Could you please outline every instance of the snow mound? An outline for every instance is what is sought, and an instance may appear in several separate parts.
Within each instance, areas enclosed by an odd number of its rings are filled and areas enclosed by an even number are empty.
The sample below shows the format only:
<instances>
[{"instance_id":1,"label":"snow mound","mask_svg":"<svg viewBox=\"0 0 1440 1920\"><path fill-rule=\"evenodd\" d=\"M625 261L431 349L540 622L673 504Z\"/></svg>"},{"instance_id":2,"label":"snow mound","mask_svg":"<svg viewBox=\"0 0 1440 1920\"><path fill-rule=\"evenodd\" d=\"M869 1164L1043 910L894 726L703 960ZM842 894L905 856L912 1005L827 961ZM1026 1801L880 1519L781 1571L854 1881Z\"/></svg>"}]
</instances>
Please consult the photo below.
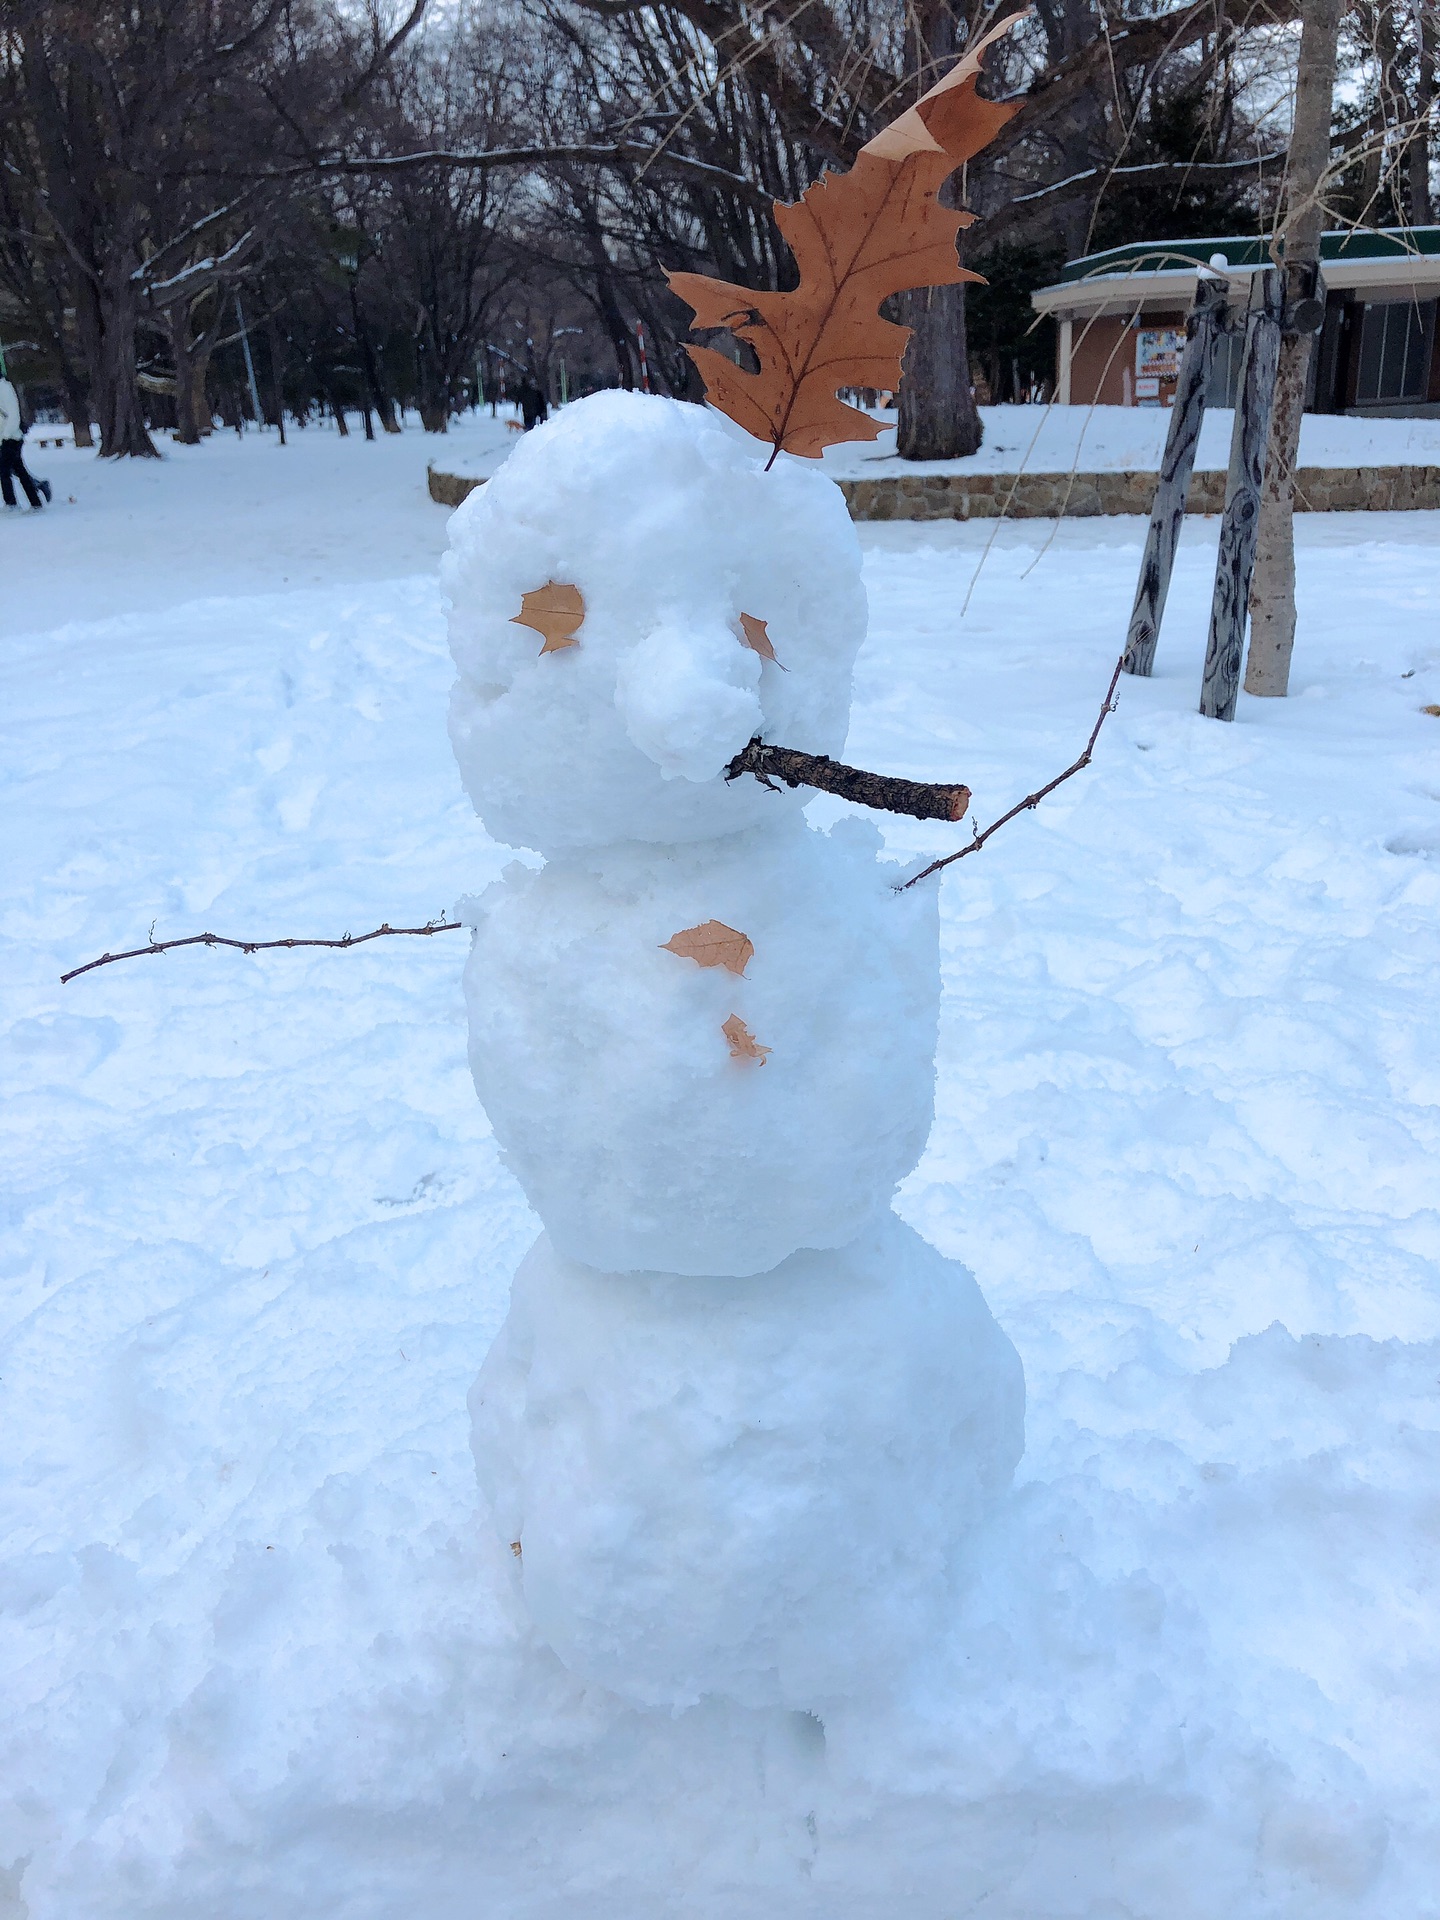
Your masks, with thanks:
<instances>
[{"instance_id":1,"label":"snow mound","mask_svg":"<svg viewBox=\"0 0 1440 1920\"><path fill-rule=\"evenodd\" d=\"M956 1550L1007 1484L1023 1449L1024 1387L1020 1362L967 1269L943 1257L891 1213L842 1253L797 1253L771 1274L703 1285L675 1274L604 1274L559 1257L543 1235L517 1273L509 1316L470 1397L476 1468L535 1630L575 1674L636 1705L682 1709L714 1694L751 1706L819 1712L838 1698L878 1692L940 1631L953 1607Z\"/></svg>"},{"instance_id":2,"label":"snow mound","mask_svg":"<svg viewBox=\"0 0 1440 1920\"><path fill-rule=\"evenodd\" d=\"M531 870L517 864L465 909L477 928L465 975L474 1083L509 1164L561 1252L605 1271L648 1269L699 1275L743 1275L774 1266L801 1247L835 1248L857 1234L919 1160L932 1120L939 989L936 889L894 890L902 869L876 861L880 835L868 822L847 818L825 836L782 814L774 827L663 853L629 843ZM712 921L746 936L754 948L742 975L668 950L674 936ZM725 1027L737 1018L767 1057L735 1057Z\"/></svg>"},{"instance_id":3,"label":"snow mound","mask_svg":"<svg viewBox=\"0 0 1440 1920\"><path fill-rule=\"evenodd\" d=\"M794 795L779 803L751 781L724 784L723 767L756 733L806 751L836 754L846 735L852 668L867 622L858 541L835 483L789 462L766 473L752 443L701 407L651 396L607 391L576 403L525 438L486 487L473 493L453 517L442 578L450 600L449 641L460 674L451 701L451 735L466 790L495 839L548 852L625 840L672 843L723 835L802 803ZM572 644L542 653L540 634L516 621L524 596L554 581L580 589L585 616ZM741 614L765 623L773 662L742 641Z\"/></svg>"}]
</instances>

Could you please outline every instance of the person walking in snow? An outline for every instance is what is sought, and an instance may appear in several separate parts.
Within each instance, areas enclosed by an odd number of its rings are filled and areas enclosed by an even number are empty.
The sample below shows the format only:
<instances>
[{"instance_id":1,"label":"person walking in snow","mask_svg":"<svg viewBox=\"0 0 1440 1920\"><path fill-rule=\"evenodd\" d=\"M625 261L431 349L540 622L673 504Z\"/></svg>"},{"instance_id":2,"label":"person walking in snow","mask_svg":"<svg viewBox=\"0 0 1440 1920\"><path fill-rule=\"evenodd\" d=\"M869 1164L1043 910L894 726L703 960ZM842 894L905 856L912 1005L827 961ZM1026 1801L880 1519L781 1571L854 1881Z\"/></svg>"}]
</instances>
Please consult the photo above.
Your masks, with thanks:
<instances>
[{"instance_id":1,"label":"person walking in snow","mask_svg":"<svg viewBox=\"0 0 1440 1920\"><path fill-rule=\"evenodd\" d=\"M0 372L0 491L6 508L17 507L13 480L19 479L32 509L37 510L52 498L49 480L36 481L26 469L23 459L23 430L19 400L15 387L4 372Z\"/></svg>"},{"instance_id":2,"label":"person walking in snow","mask_svg":"<svg viewBox=\"0 0 1440 1920\"><path fill-rule=\"evenodd\" d=\"M547 417L548 409L545 397L534 376L527 373L519 391L519 402L521 407L525 431L530 431Z\"/></svg>"}]
</instances>

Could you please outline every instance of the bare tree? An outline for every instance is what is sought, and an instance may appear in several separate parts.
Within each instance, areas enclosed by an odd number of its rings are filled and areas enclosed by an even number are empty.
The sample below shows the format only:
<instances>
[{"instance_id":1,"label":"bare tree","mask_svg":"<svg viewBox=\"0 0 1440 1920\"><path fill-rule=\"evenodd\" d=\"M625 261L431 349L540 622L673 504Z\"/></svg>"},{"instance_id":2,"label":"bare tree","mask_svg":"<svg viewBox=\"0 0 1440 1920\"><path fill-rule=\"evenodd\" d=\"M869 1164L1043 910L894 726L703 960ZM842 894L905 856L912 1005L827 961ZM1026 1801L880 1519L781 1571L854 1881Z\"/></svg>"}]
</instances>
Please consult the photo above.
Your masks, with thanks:
<instances>
[{"instance_id":1,"label":"bare tree","mask_svg":"<svg viewBox=\"0 0 1440 1920\"><path fill-rule=\"evenodd\" d=\"M1244 685L1250 694L1285 696L1296 626L1293 522L1295 474L1314 333L1291 328L1282 338L1250 601L1251 629ZM1304 0L1294 113L1287 168L1285 214L1278 242L1285 270L1288 308L1314 289L1308 283L1318 264L1324 220L1324 188L1329 170L1341 0Z\"/></svg>"}]
</instances>

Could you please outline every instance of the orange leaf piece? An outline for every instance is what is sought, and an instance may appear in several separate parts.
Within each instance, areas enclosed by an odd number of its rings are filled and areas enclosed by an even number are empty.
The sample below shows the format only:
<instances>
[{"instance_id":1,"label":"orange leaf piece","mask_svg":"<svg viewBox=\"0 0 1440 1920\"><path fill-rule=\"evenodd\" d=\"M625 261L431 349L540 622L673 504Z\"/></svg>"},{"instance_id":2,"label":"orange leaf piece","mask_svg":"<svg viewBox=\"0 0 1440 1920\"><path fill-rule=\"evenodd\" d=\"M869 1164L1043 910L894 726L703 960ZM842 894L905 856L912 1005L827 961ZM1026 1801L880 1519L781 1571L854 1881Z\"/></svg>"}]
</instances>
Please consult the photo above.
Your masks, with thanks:
<instances>
[{"instance_id":1,"label":"orange leaf piece","mask_svg":"<svg viewBox=\"0 0 1440 1920\"><path fill-rule=\"evenodd\" d=\"M785 671L784 667L778 660L768 635L767 622L742 611L739 617L742 634L742 643L762 658L770 661Z\"/></svg>"},{"instance_id":2,"label":"orange leaf piece","mask_svg":"<svg viewBox=\"0 0 1440 1920\"><path fill-rule=\"evenodd\" d=\"M512 623L529 627L544 637L541 655L579 644L575 636L585 617L585 607L582 594L576 586L550 581L540 588L529 591L523 595L521 612L512 618Z\"/></svg>"},{"instance_id":3,"label":"orange leaf piece","mask_svg":"<svg viewBox=\"0 0 1440 1920\"><path fill-rule=\"evenodd\" d=\"M680 931L663 945L663 949L693 960L703 967L723 967L737 975L742 975L755 950L753 944L745 934L715 920L710 920L693 927Z\"/></svg>"},{"instance_id":4,"label":"orange leaf piece","mask_svg":"<svg viewBox=\"0 0 1440 1920\"><path fill-rule=\"evenodd\" d=\"M727 1040L731 1057L740 1060L753 1060L762 1065L772 1049L759 1043L744 1021L737 1015L732 1015L722 1024L722 1030Z\"/></svg>"},{"instance_id":5,"label":"orange leaf piece","mask_svg":"<svg viewBox=\"0 0 1440 1920\"><path fill-rule=\"evenodd\" d=\"M686 349L705 382L709 400L746 430L781 451L816 459L833 442L876 439L883 428L867 414L838 400L838 387L896 387L910 330L880 317L879 304L898 291L981 279L958 264L955 238L974 216L944 209L937 192L952 172L992 140L1019 106L982 100L975 91L984 51L1026 15L1014 14L985 36L921 100L863 147L848 174L827 174L794 204L775 203L775 218L799 268L800 284L793 292L754 291L698 274L671 272L669 285L694 311L696 328L724 328L752 346L760 368L752 374L715 349L695 345Z\"/></svg>"}]
</instances>

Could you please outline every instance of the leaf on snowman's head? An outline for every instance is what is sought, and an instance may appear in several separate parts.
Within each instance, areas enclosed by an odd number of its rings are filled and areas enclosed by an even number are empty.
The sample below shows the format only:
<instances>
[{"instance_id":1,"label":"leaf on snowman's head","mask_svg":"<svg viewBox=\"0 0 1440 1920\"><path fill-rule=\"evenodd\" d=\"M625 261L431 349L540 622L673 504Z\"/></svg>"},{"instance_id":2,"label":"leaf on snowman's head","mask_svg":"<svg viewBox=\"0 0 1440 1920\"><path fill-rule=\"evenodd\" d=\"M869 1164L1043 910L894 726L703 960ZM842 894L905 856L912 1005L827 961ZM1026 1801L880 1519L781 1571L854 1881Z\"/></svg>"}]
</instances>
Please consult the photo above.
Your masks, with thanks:
<instances>
[{"instance_id":1,"label":"leaf on snowman's head","mask_svg":"<svg viewBox=\"0 0 1440 1920\"><path fill-rule=\"evenodd\" d=\"M575 636L585 617L585 607L582 594L577 586L551 581L523 595L521 612L512 618L512 623L529 627L543 636L542 655L579 644Z\"/></svg>"},{"instance_id":2,"label":"leaf on snowman's head","mask_svg":"<svg viewBox=\"0 0 1440 1920\"><path fill-rule=\"evenodd\" d=\"M752 1060L762 1065L772 1049L757 1042L753 1033L738 1015L732 1015L722 1024L722 1031L727 1039L731 1058L739 1060Z\"/></svg>"},{"instance_id":3,"label":"leaf on snowman's head","mask_svg":"<svg viewBox=\"0 0 1440 1920\"><path fill-rule=\"evenodd\" d=\"M881 301L905 290L981 279L958 265L956 236L974 217L941 207L938 190L951 173L994 138L1019 105L985 101L976 92L982 55L1029 12L1012 14L983 38L916 104L863 146L848 174L828 173L794 204L775 203L775 218L800 271L794 291L756 291L693 273L668 273L670 287L695 311L694 328L727 330L754 349L759 370L750 372L716 349L696 345L685 348L705 382L709 401L750 433L780 451L817 459L830 443L877 438L882 424L836 398L840 387L895 388L910 330L880 317Z\"/></svg>"},{"instance_id":4,"label":"leaf on snowman's head","mask_svg":"<svg viewBox=\"0 0 1440 1920\"><path fill-rule=\"evenodd\" d=\"M762 658L770 661L782 670L787 671L776 657L767 629L767 622L742 611L739 617L743 644Z\"/></svg>"},{"instance_id":5,"label":"leaf on snowman's head","mask_svg":"<svg viewBox=\"0 0 1440 1920\"><path fill-rule=\"evenodd\" d=\"M693 960L703 967L723 967L735 974L742 975L755 950L753 944L745 934L715 920L680 931L663 945L663 949Z\"/></svg>"}]
</instances>

